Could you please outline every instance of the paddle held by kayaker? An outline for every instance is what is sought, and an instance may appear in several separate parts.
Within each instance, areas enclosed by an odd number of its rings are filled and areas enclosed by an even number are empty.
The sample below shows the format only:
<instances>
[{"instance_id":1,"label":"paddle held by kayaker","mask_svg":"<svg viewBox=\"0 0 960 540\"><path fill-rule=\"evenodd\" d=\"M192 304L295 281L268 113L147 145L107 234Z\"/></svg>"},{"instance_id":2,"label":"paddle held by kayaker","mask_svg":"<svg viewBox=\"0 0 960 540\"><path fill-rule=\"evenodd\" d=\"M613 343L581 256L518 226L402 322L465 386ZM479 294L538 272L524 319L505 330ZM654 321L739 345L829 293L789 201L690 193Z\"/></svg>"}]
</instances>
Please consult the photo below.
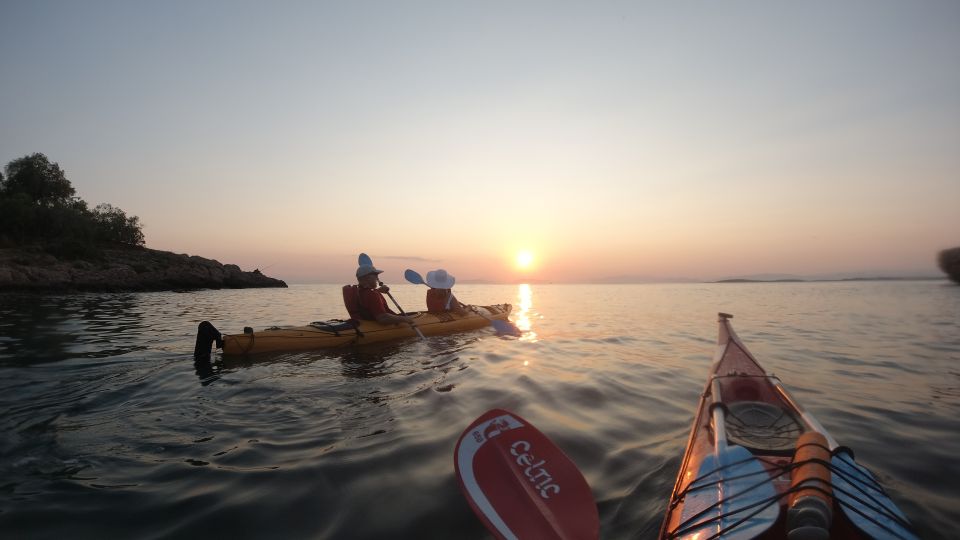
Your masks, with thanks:
<instances>
[{"instance_id":1,"label":"paddle held by kayaker","mask_svg":"<svg viewBox=\"0 0 960 540\"><path fill-rule=\"evenodd\" d=\"M457 313L459 315L465 315L467 312L463 304L461 304L453 294L451 290L455 283L455 277L447 272L444 268L427 272L425 283L430 287L426 294L426 298L427 310L432 313L449 312Z\"/></svg>"},{"instance_id":2,"label":"paddle held by kayaker","mask_svg":"<svg viewBox=\"0 0 960 540\"><path fill-rule=\"evenodd\" d=\"M383 271L376 268L372 265L360 265L356 270L357 285L349 285L344 287L344 303L351 318L355 320L374 320L381 324L408 324L412 327L416 327L413 317L395 314L388 306L383 294L389 293L389 287L379 282L379 276Z\"/></svg>"}]
</instances>

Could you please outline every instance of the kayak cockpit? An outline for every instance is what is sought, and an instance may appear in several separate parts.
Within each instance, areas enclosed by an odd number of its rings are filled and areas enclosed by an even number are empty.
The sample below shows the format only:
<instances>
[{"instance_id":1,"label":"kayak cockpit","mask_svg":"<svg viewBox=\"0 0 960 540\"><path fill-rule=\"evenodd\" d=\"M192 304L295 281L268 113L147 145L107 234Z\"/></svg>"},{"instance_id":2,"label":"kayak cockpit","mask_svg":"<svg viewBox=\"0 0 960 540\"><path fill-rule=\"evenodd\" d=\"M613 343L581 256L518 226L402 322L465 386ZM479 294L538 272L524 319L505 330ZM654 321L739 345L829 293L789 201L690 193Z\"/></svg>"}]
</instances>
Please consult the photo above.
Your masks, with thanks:
<instances>
[{"instance_id":1,"label":"kayak cockpit","mask_svg":"<svg viewBox=\"0 0 960 540\"><path fill-rule=\"evenodd\" d=\"M793 452L797 440L801 434L808 430L804 425L802 419L793 414L787 403L782 402L777 387L778 379L768 375L744 375L737 373L713 376L710 387L713 407L723 406L724 412L722 420L715 417L713 429L717 430L716 424L722 421L727 443L742 446L756 453L789 454Z\"/></svg>"},{"instance_id":2,"label":"kayak cockpit","mask_svg":"<svg viewBox=\"0 0 960 540\"><path fill-rule=\"evenodd\" d=\"M784 454L789 455L794 452L797 440L805 430L797 419L785 409L769 403L758 401L741 401L729 404L726 419L727 438L729 443L740 445L752 451L767 454Z\"/></svg>"}]
</instances>

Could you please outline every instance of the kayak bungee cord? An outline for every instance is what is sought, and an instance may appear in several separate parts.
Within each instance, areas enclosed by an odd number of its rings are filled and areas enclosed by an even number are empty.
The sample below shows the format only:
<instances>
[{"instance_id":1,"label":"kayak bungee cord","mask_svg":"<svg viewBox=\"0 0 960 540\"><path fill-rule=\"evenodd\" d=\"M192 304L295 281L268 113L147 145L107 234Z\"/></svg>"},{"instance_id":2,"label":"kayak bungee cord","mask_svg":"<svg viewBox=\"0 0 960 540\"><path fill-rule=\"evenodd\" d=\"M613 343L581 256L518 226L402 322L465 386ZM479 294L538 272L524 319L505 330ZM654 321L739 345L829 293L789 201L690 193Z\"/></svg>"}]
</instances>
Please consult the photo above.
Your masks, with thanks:
<instances>
[{"instance_id":1,"label":"kayak bungee cord","mask_svg":"<svg viewBox=\"0 0 960 540\"><path fill-rule=\"evenodd\" d=\"M867 478L861 479L855 478L849 473L830 464L831 473L837 474L840 478L845 480L862 495L868 498L869 503L846 489L838 487L831 481L831 487L844 495L896 523L906 530L911 530L911 524L897 513L885 505L875 497L867 492L864 488L856 484L851 480L858 480L862 482L869 481L869 486L888 498L887 493L875 479ZM899 538L906 538L889 527L841 498L837 498L838 504L856 513Z\"/></svg>"},{"instance_id":2,"label":"kayak bungee cord","mask_svg":"<svg viewBox=\"0 0 960 540\"><path fill-rule=\"evenodd\" d=\"M676 529L667 533L667 538L678 538L689 532L751 509L756 509L737 521L703 540L714 540L728 533L755 516L774 503L794 493L805 490L813 490L829 496L831 492L821 487L808 485L794 486L777 495L766 498L751 504L701 521L696 521L710 511L718 508L742 495L807 464L817 464L828 468L832 474L836 474L855 488L858 493L870 500L865 500L848 490L837 486L834 482L830 481L827 485L834 491L844 495L882 516L895 522L908 531L911 527L910 523L885 506L858 484L863 483L885 495L885 490L872 478L857 478L829 462L819 459L810 459L783 465L764 458L751 457L716 468L696 478L670 502L670 506L672 510L691 492L714 486L719 483L758 475L762 473L752 473L722 478L713 482L708 482L697 485L702 480L725 470L755 459L779 469L778 473L765 479L736 494L716 502L679 524ZM849 509L898 538L906 538L885 524L839 497L833 499L842 507ZM769 474L765 469L762 474Z\"/></svg>"},{"instance_id":3,"label":"kayak bungee cord","mask_svg":"<svg viewBox=\"0 0 960 540\"><path fill-rule=\"evenodd\" d=\"M852 451L840 445L810 412L801 407L776 376L767 373L735 333L727 313L718 313L719 332L714 356L658 537L662 540L782 538L918 539L907 518L879 484L879 479L868 469L856 463Z\"/></svg>"},{"instance_id":4,"label":"kayak bungee cord","mask_svg":"<svg viewBox=\"0 0 960 540\"><path fill-rule=\"evenodd\" d=\"M711 487L721 482L761 475L767 477L740 492L727 498L716 502L679 524L675 530L667 533L667 538L676 538L690 531L758 506L757 510L731 525L721 530L709 539L716 538L738 526L756 515L781 498L782 494L766 498L746 506L715 516L703 521L695 521L706 513L719 507L723 504L729 502L746 493L765 485L770 479L766 470L725 478L721 478L717 481L696 485L700 481L726 469L752 461L758 458L752 457L724 465L713 470L693 480L671 503L672 509L684 499L687 493L705 488ZM782 471L777 476L783 475Z\"/></svg>"},{"instance_id":5,"label":"kayak bungee cord","mask_svg":"<svg viewBox=\"0 0 960 540\"><path fill-rule=\"evenodd\" d=\"M838 504L843 507L852 511L898 538L905 539L910 538L901 535L891 528L868 514L843 500L837 500ZM864 504L867 506L895 522L907 530L911 530L911 524L895 514L890 512L888 508L882 506L878 507ZM864 503L863 501L847 491L840 488L835 488L839 492L859 502Z\"/></svg>"},{"instance_id":6,"label":"kayak bungee cord","mask_svg":"<svg viewBox=\"0 0 960 540\"><path fill-rule=\"evenodd\" d=\"M687 493L714 486L717 481L707 482L701 485L697 485L698 482L724 470L739 465L758 459L752 456L751 457L724 465L708 472L696 478L683 490L679 493L673 504L683 499ZM718 481L728 481L760 475L767 475L767 471L760 471L736 476L722 478ZM737 497L733 495L731 498Z\"/></svg>"},{"instance_id":7,"label":"kayak bungee cord","mask_svg":"<svg viewBox=\"0 0 960 540\"><path fill-rule=\"evenodd\" d=\"M749 509L760 506L758 509L727 527L720 530L712 536L708 537L703 540L711 540L719 537L724 534L729 532L760 513L772 504L778 501L782 497L778 496L773 496L766 499L758 501L747 506L720 515L701 522L694 523L687 525L687 522L681 523L678 530L668 533L668 538L676 538L690 531L707 525L713 522L732 516ZM720 504L719 502L693 517L698 517L698 516ZM727 500L733 499L735 496L728 499Z\"/></svg>"}]
</instances>

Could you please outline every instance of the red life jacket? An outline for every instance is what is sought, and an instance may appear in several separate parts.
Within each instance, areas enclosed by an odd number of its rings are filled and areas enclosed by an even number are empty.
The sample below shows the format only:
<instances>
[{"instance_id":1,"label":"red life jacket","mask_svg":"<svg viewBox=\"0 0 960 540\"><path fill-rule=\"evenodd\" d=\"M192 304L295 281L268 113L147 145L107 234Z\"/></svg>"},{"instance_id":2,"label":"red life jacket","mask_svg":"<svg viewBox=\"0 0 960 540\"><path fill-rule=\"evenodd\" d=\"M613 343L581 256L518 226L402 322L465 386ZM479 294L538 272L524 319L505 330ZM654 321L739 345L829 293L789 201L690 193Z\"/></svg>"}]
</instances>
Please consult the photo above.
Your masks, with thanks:
<instances>
[{"instance_id":1,"label":"red life jacket","mask_svg":"<svg viewBox=\"0 0 960 540\"><path fill-rule=\"evenodd\" d=\"M426 298L427 308L429 312L441 312L450 311L453 298L452 291L448 289L440 289L432 288L427 290Z\"/></svg>"},{"instance_id":2,"label":"red life jacket","mask_svg":"<svg viewBox=\"0 0 960 540\"><path fill-rule=\"evenodd\" d=\"M370 320L369 313L361 305L358 285L346 285L342 288L344 304L351 319L357 321L366 319Z\"/></svg>"},{"instance_id":3,"label":"red life jacket","mask_svg":"<svg viewBox=\"0 0 960 540\"><path fill-rule=\"evenodd\" d=\"M363 306L360 296L361 292L358 285L345 285L342 290L343 294L344 304L352 320L377 320L368 309ZM387 313L394 313L389 307L384 304L384 308Z\"/></svg>"}]
</instances>

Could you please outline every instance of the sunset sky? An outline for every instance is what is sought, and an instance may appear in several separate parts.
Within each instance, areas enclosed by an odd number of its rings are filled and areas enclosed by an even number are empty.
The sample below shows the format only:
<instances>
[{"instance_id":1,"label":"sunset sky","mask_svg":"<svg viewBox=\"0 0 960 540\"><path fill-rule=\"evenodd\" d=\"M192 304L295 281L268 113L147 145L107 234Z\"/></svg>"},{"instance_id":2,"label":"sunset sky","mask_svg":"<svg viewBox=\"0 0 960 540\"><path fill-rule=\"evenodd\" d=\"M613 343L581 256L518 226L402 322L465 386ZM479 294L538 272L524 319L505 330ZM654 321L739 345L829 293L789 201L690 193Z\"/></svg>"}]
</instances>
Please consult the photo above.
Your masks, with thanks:
<instances>
[{"instance_id":1,"label":"sunset sky","mask_svg":"<svg viewBox=\"0 0 960 540\"><path fill-rule=\"evenodd\" d=\"M736 2L473 2L21 1L0 1L0 165L38 151L61 165L80 197L92 205L106 201L141 219L148 247L209 257L293 282L352 282L358 252L369 252L389 283L401 280L404 267L424 272L442 266L461 280L595 281L609 279L710 279L767 273L937 275L936 251L960 245L960 1ZM527 250L525 269L516 259Z\"/></svg>"}]
</instances>

